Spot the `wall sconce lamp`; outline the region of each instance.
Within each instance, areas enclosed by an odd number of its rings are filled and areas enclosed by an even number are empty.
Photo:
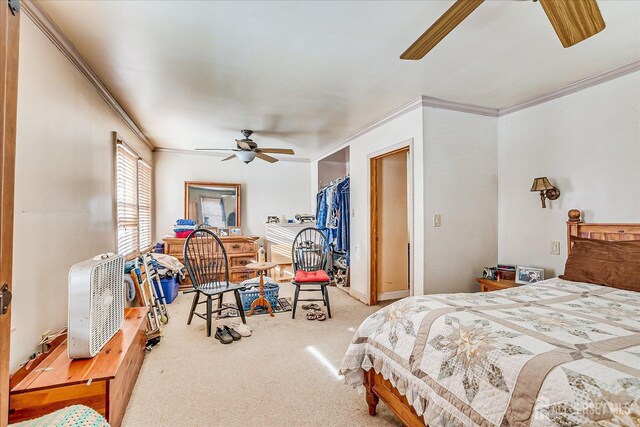
[[[542,204],[542,208],[546,208],[545,199],[554,200],[558,199],[560,195],[560,190],[552,185],[549,181],[547,177],[539,177],[534,179],[534,181],[530,191],[539,191],[541,199]]]

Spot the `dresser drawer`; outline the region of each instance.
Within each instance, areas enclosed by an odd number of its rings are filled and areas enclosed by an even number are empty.
[[[242,253],[252,253],[257,251],[255,242],[228,242],[224,244],[227,254]]]
[[[256,277],[256,276],[255,272],[245,271],[243,272],[230,272],[229,277],[229,281],[232,283],[240,283],[246,280],[251,278]]]
[[[238,268],[245,268],[247,264],[249,264],[256,261],[256,257],[252,256],[244,256],[240,257],[233,257],[229,258],[229,266],[231,269]]]

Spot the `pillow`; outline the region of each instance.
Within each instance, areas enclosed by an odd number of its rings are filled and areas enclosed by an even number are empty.
[[[559,277],[565,280],[603,285],[626,290],[640,291],[640,241],[612,241],[596,240],[572,237],[573,246],[565,265],[565,273]]]

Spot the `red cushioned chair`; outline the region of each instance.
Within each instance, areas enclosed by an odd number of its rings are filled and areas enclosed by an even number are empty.
[[[331,279],[326,271],[329,259],[329,248],[327,239],[322,232],[312,227],[308,227],[300,231],[294,240],[292,248],[292,257],[295,277],[292,283],[296,287],[293,304],[292,314],[292,318],[295,318],[296,310],[298,301],[322,301],[327,308],[328,317],[331,318],[331,312],[328,292],[327,287],[330,283]],[[321,292],[323,298],[317,298],[299,299],[299,292]]]

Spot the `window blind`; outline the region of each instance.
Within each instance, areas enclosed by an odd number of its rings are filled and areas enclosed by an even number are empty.
[[[138,182],[137,169],[138,157],[124,144],[118,143],[116,147],[116,189],[117,211],[117,235],[118,253],[126,257],[136,253],[139,247],[138,226]]]
[[[141,158],[138,162],[138,211],[139,233],[139,244],[140,252],[145,252],[151,249],[152,241],[151,229],[152,191],[152,170],[150,165]]]

